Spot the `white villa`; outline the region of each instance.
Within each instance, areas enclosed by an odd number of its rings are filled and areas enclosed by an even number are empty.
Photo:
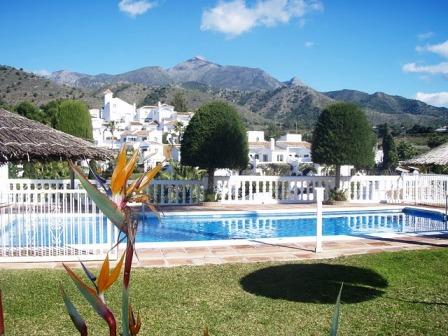
[[[136,109],[136,103],[130,104],[119,98],[113,97],[113,92],[107,89],[104,93],[104,106],[100,109],[91,109],[90,113],[92,120],[93,133],[95,144],[99,146],[118,149],[124,144],[134,148],[140,150],[142,159],[140,163],[144,165],[145,169],[152,167],[156,164],[166,159],[166,155],[165,146],[162,139],[165,132],[168,140],[172,143],[179,143],[179,127],[186,127],[193,115],[192,111],[183,113],[175,111],[173,106],[166,104],[158,103],[157,105],[145,106]]]
[[[277,141],[272,137],[269,142],[264,139],[264,131],[248,131],[249,161],[252,166],[255,173],[261,173],[261,171],[258,167],[260,163],[264,164],[273,163],[286,163],[291,165],[292,169],[291,173],[295,174],[299,173],[298,169],[300,164],[305,163],[312,163],[311,156],[311,143],[302,140],[302,135],[300,134],[289,133],[283,136]]]

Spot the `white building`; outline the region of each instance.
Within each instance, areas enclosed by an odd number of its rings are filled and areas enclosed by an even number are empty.
[[[261,173],[261,169],[257,168],[260,164],[279,163],[285,163],[291,165],[291,173],[298,174],[298,169],[301,163],[312,163],[311,156],[311,144],[302,140],[301,134],[295,134],[289,133],[282,137],[277,141],[273,138],[268,141],[264,140],[264,131],[248,131],[249,161],[256,173]]]
[[[126,102],[119,98],[113,97],[113,92],[108,89],[104,93],[104,104],[103,108],[102,117],[105,121],[113,121],[130,122],[134,120],[136,116],[136,104],[130,104]]]
[[[91,109],[90,112],[92,120],[93,134],[96,145],[114,149],[118,149],[124,144],[133,148],[141,152],[141,157],[140,164],[144,164],[145,168],[153,167],[156,163],[161,162],[168,158],[168,152],[162,140],[164,132],[171,143],[178,144],[180,141],[179,130],[187,125],[193,115],[193,112],[180,113],[176,112],[173,106],[166,104],[159,103],[152,106],[146,106],[136,109],[135,103],[131,105],[121,99],[113,97],[112,91],[108,90],[104,94],[104,105],[101,111],[98,109]],[[172,159],[180,158],[180,153],[176,153]]]

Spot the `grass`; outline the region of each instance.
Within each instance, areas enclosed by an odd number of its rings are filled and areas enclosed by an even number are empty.
[[[344,281],[339,335],[448,335],[448,249],[433,250],[396,252],[340,258],[322,262],[238,264],[201,267],[182,267],[166,269],[135,269],[131,286],[133,305],[142,313],[143,323],[140,335],[202,335],[203,327],[208,326],[211,335],[328,335],[335,302],[341,281]],[[57,270],[1,270],[0,275],[0,286],[3,290],[6,309],[5,316],[8,335],[77,335],[65,311],[57,287],[62,283],[87,319],[91,335],[105,335],[104,322],[95,316],[82,301],[64,272]],[[107,298],[114,310],[119,311],[119,286],[114,285]]]

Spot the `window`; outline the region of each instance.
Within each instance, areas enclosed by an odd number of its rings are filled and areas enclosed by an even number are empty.
[[[263,162],[267,162],[268,160],[268,155],[267,154],[263,154]]]
[[[283,162],[283,155],[279,154],[278,156],[277,154],[277,161],[279,162]]]
[[[255,154],[255,159],[259,160],[257,159],[259,159],[259,154]]]
[[[305,154],[304,157],[307,158],[309,157],[309,154]]]

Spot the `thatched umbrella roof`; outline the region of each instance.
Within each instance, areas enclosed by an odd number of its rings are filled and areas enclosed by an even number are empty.
[[[445,143],[429,151],[414,158],[401,162],[405,165],[417,165],[421,166],[432,165],[448,165],[448,143]]]
[[[76,137],[54,129],[38,122],[30,120],[17,114],[12,113],[0,108],[0,165],[8,162],[29,161],[45,161],[65,159],[77,160],[82,159],[92,159],[105,160],[113,157],[113,152],[108,149],[95,147],[92,143]]]

